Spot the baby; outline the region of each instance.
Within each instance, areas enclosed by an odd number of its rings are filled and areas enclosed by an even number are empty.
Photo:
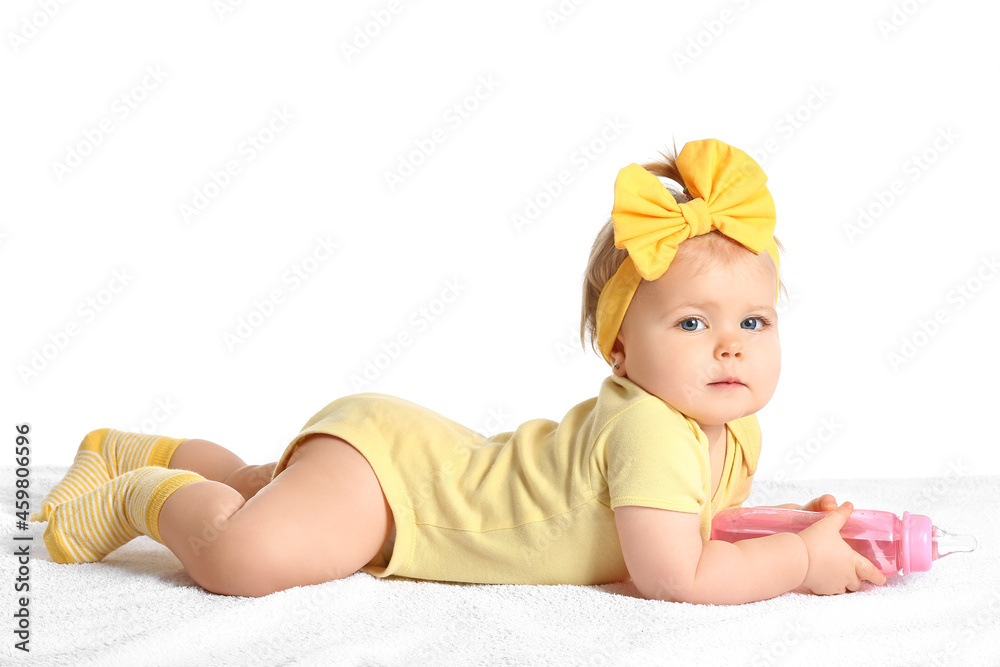
[[[863,579],[881,585],[886,578],[838,535],[853,507],[826,494],[796,509],[832,512],[805,531],[727,543],[710,539],[712,516],[747,499],[761,444],[756,414],[772,397],[781,367],[775,303],[780,289],[774,206],[761,168],[745,153],[716,139],[686,143],[680,155],[642,166],[631,164],[617,175],[613,215],[594,243],[584,284],[581,342],[588,334],[612,369],[596,396],[573,406],[559,423],[539,418],[489,438],[400,397],[372,393],[351,395],[330,403],[306,423],[273,465],[250,466],[218,444],[101,429],[87,434],[67,475],[47,494],[33,520],[49,522],[43,536],[52,559],[61,563],[97,561],[142,533],[168,546],[197,584],[219,594],[254,596],[346,577],[360,570],[373,575],[456,582],[593,585],[631,579],[640,595],[650,599],[725,604],[766,599],[794,589],[826,595],[860,589]],[[681,193],[660,178],[682,185]]]

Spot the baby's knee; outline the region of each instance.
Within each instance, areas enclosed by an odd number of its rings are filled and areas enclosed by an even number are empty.
[[[298,552],[271,532],[249,529],[223,534],[205,553],[204,561],[187,570],[193,580],[208,591],[224,595],[258,597],[294,587],[318,584],[351,576],[358,569],[342,559],[321,551]]]
[[[224,483],[241,493],[245,500],[252,498],[257,492],[271,481],[275,463],[261,465],[250,465],[244,466],[234,471],[225,479]]]
[[[276,575],[287,565],[274,541],[253,531],[236,531],[228,533],[220,533],[217,539],[200,553],[195,567],[187,567],[189,574],[196,583],[210,592],[234,596],[259,597],[287,588]]]

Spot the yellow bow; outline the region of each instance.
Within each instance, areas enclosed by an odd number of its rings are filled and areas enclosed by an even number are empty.
[[[756,253],[767,251],[777,268],[778,256],[773,234],[776,217],[773,200],[765,185],[767,178],[757,163],[743,151],[715,139],[688,142],[677,157],[676,165],[693,199],[680,205],[658,178],[637,164],[631,164],[620,171],[615,183],[615,197],[612,215],[615,233],[615,247],[628,249],[629,256],[603,288],[598,302],[597,319],[598,348],[610,365],[610,353],[630,302],[641,280],[655,280],[665,273],[682,242],[688,238],[717,230]]]

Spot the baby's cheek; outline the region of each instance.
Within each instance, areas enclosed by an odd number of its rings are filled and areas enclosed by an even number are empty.
[[[761,370],[760,395],[761,400],[765,403],[770,400],[777,386],[780,374],[780,355],[768,360]]]
[[[776,381],[780,374],[781,366],[781,355],[780,346],[775,343],[772,353],[769,359],[769,365],[770,371]]]
[[[781,361],[781,350],[777,335],[773,335],[760,340],[758,345],[755,351],[756,361],[760,364],[761,372],[777,377],[780,373]]]

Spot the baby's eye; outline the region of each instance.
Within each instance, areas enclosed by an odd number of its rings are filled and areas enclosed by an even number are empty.
[[[745,319],[741,324],[741,328],[752,330],[759,330],[763,328],[767,325],[767,321],[763,318],[755,317],[751,317]]]
[[[678,325],[682,330],[691,332],[700,330],[698,325],[702,325],[702,329],[704,327],[704,323],[700,320],[696,318],[688,318],[681,321]]]

